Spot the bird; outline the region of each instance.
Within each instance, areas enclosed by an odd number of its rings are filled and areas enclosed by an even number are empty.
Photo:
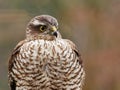
[[[83,64],[83,60],[81,59],[81,55],[78,50],[77,47],[71,40],[67,39],[63,39],[62,36],[59,31],[57,19],[50,15],[38,15],[31,19],[27,25],[26,26],[26,36],[24,40],[20,41],[12,51],[8,61],[8,79],[9,85],[11,90],[82,90],[85,78],[85,72]]]

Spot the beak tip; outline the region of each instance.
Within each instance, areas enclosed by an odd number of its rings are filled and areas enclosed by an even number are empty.
[[[53,35],[57,37],[58,35],[57,31],[53,32]]]

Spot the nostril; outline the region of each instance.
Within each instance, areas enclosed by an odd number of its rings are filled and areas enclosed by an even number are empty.
[[[55,31],[54,33],[53,31],[53,35],[57,37],[58,35],[59,34]]]

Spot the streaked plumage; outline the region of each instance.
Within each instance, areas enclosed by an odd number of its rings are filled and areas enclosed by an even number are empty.
[[[62,38],[59,32],[58,32],[56,28],[58,28],[58,24],[56,19],[48,15],[42,15],[34,18],[30,21],[27,27],[26,34],[26,39],[18,43],[18,44],[13,51],[11,56],[9,60],[9,82],[11,90],[82,90],[82,87],[85,74],[83,68],[82,61],[79,53],[75,45],[72,41],[66,39],[62,39]]]

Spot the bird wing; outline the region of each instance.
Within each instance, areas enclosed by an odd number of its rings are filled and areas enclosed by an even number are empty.
[[[19,52],[20,51],[20,47],[25,43],[25,40],[21,41],[16,45],[16,46],[12,52],[9,58],[8,63],[8,73],[9,77],[8,75],[9,79],[9,83],[11,88],[11,90],[17,90],[15,89],[16,87],[16,82],[12,76],[11,77],[10,73],[12,70],[12,69],[14,62],[14,58]]]
[[[66,41],[70,46],[74,52],[78,57],[79,58],[79,62],[82,66],[82,61],[81,56],[78,49],[77,48],[75,44],[71,41],[67,39],[65,39]]]
[[[81,82],[80,80],[82,86],[84,84],[85,74],[84,70],[83,69],[83,62],[81,58],[81,56],[78,49],[77,48],[75,44],[71,41],[66,39],[66,41],[68,44],[68,46],[69,44],[71,48],[76,56],[77,57],[79,58],[76,59],[79,64],[81,67],[82,68],[78,71],[81,72],[81,77],[80,75],[81,79],[80,78]],[[79,87],[81,88],[81,86]],[[80,90],[81,90],[82,89],[80,89]]]

